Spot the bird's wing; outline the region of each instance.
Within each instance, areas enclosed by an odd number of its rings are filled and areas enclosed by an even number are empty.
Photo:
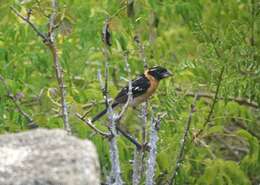
[[[142,75],[132,81],[132,90],[133,98],[137,97],[145,93],[150,86],[150,82],[149,81],[145,76],[146,75]],[[126,103],[126,102],[128,98],[128,91],[129,87],[128,85],[123,88],[122,89],[118,94],[115,99],[115,102],[118,103]]]

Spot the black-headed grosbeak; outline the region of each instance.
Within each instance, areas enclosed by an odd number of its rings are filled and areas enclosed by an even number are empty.
[[[164,68],[159,66],[155,66],[146,70],[144,73],[132,81],[132,93],[133,99],[131,103],[129,105],[134,107],[146,101],[156,90],[159,84],[159,81],[163,79],[172,75],[172,73],[168,70]],[[123,105],[127,102],[128,98],[128,94],[129,90],[128,91],[129,86],[128,85],[121,89],[121,90],[115,98],[112,104],[112,108],[114,108],[119,105]],[[92,121],[92,123],[96,121],[101,117],[107,113],[107,109],[105,109],[94,117],[91,121]]]

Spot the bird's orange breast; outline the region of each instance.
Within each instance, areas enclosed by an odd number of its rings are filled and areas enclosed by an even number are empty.
[[[141,103],[146,101],[149,97],[153,95],[157,88],[159,84],[159,81],[157,80],[152,76],[147,73],[149,72],[145,72],[145,75],[148,80],[149,80],[150,84],[150,85],[146,92],[143,94],[135,98],[134,99],[132,103],[132,106],[135,106]]]

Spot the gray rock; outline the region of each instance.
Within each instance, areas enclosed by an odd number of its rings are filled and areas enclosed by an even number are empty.
[[[37,129],[32,131],[15,134],[9,134],[0,136],[0,185],[100,185],[100,178],[99,174],[100,172],[98,158],[94,145],[89,141],[78,139],[72,136],[68,136],[63,130],[54,129],[56,130]]]

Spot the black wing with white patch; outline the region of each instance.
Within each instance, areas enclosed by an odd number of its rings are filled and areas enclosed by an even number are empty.
[[[132,82],[132,90],[133,98],[137,97],[145,93],[150,86],[150,82],[149,81],[145,76],[146,75],[142,75],[133,81]],[[129,86],[126,86],[119,92],[115,99],[115,102],[118,103],[126,103],[126,102],[128,98],[128,92]]]

